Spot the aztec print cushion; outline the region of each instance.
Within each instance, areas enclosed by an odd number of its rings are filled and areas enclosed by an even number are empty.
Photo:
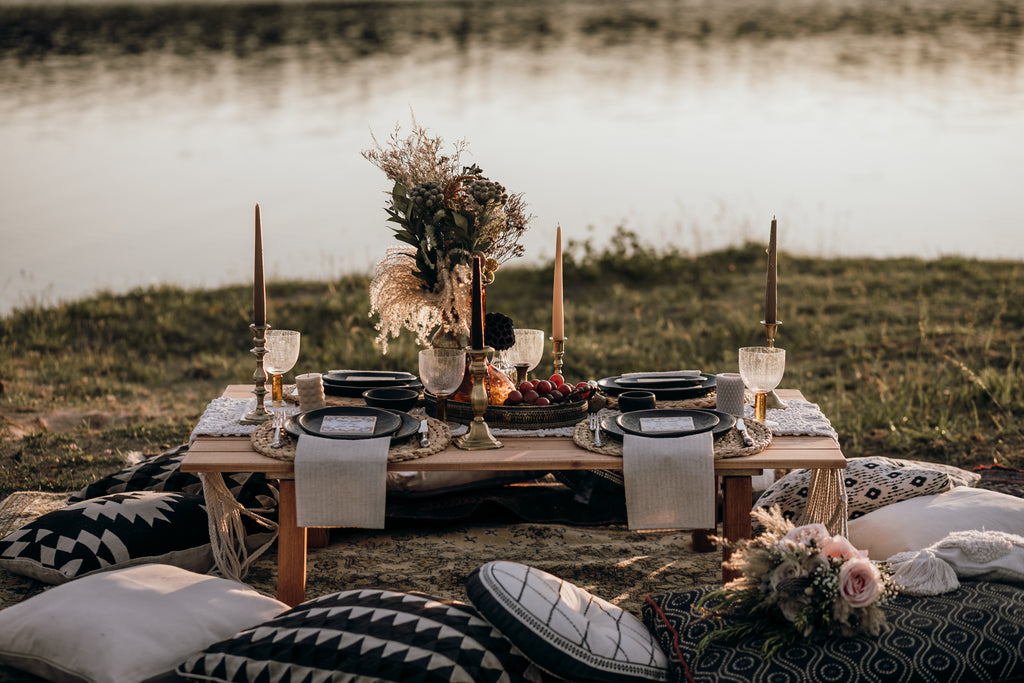
[[[467,580],[466,589],[470,600],[487,620],[501,631],[532,661],[549,674],[567,680],[616,682],[645,680],[664,681],[667,675],[667,659],[650,632],[637,617],[569,582],[537,569],[513,562],[498,561],[485,564],[473,572]]]
[[[188,453],[187,443],[156,455],[151,456],[134,465],[106,477],[102,478],[70,496],[69,502],[74,503],[116,493],[140,491],[177,492],[195,496],[203,496],[202,482],[197,475],[180,471],[180,466]],[[224,475],[225,482],[233,497],[243,506],[258,513],[266,515],[275,514],[278,506],[278,491],[262,473],[233,473]]]
[[[670,656],[670,681],[701,683],[803,683],[807,681],[840,681],[844,683],[922,683],[926,682],[959,683],[1018,679],[1024,675],[1024,589],[1002,583],[964,582],[959,590],[941,595],[924,597],[898,596],[884,608],[889,626],[877,639],[866,636],[831,638],[783,648],[767,661],[760,656],[761,639],[755,638],[735,643],[712,645],[697,659],[694,654],[699,641],[717,622],[703,618],[690,607],[711,588],[649,596],[642,610],[644,623],[656,634],[659,643]]]
[[[0,566],[14,573],[29,576],[45,583],[56,584],[101,571],[145,563],[163,563],[198,572],[207,572],[212,565],[207,515],[202,498],[180,494],[139,491],[111,495],[73,504],[40,517],[0,540]]]
[[[288,683],[331,680],[430,683],[456,681],[502,682],[541,681],[540,672],[501,634],[468,605],[436,599],[425,595],[384,590],[351,590],[315,598],[193,655],[178,667],[177,674],[189,680],[232,682],[269,681]]]
[[[940,464],[873,456],[848,459],[844,479],[848,501],[849,519],[855,519],[887,505],[919,496],[938,494],[958,486],[973,486],[981,479],[979,474],[958,468]],[[786,518],[796,522],[806,507],[811,474],[807,468],[794,471],[777,481],[760,496],[754,507],[765,508],[778,505]]]

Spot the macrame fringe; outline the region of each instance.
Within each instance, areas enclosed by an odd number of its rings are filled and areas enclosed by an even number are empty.
[[[250,567],[276,540],[278,527],[276,523],[261,516],[247,509],[235,500],[228,489],[220,473],[200,473],[208,515],[211,546],[216,572],[225,578],[241,582],[247,574]],[[250,553],[246,543],[246,533],[241,515],[246,515],[271,532],[274,532],[269,541]]]
[[[901,552],[889,558],[888,562],[894,571],[892,579],[902,593],[918,596],[938,595],[956,590],[960,585],[956,572],[951,565],[936,555],[932,547],[917,551]]]
[[[816,469],[811,472],[807,505],[797,526],[818,523],[825,525],[830,534],[848,537],[847,523],[848,509],[848,499],[841,469]]]

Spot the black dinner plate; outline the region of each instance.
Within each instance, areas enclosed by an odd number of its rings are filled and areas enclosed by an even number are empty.
[[[301,413],[297,416],[296,421],[303,431],[312,435],[327,438],[348,440],[374,438],[392,435],[398,431],[404,421],[395,412],[371,407],[355,407],[333,406]],[[325,418],[331,416],[358,417],[367,417],[372,416],[376,418],[373,434],[364,434],[337,432],[325,432],[320,429]]]
[[[393,412],[401,418],[402,423],[397,432],[391,434],[391,442],[393,445],[401,442],[418,433],[419,424],[419,420],[413,416],[401,411],[394,411],[387,409],[380,409],[389,412]],[[284,427],[285,431],[291,436],[296,439],[300,436],[306,433],[297,422],[296,418],[299,414],[286,416]]]
[[[711,413],[719,417],[719,423],[713,427],[712,432],[714,437],[716,438],[726,433],[735,426],[736,417],[728,413],[718,411],[702,409],[697,409],[703,412]],[[622,441],[625,433],[617,423],[615,414],[604,417],[601,421],[601,429],[615,440]]]
[[[706,411],[687,409],[655,409],[649,410],[634,411],[621,414],[616,418],[616,423],[624,432],[644,437],[669,438],[696,434],[712,430],[720,421],[718,416]],[[656,431],[641,431],[641,421],[646,418],[683,418],[688,417],[692,419],[694,428],[686,430]]]
[[[366,385],[337,385],[324,382],[324,391],[326,395],[353,398],[362,398],[362,393],[369,389],[378,388],[397,387],[413,389],[418,391],[423,389],[423,385],[419,380],[414,378],[412,381],[384,385],[378,384],[372,386]]]
[[[322,380],[325,385],[344,387],[360,386],[364,388],[386,387],[406,385],[417,380],[416,376],[408,372],[396,371],[368,371],[346,370],[332,370],[322,375]]]
[[[703,376],[679,377],[636,376],[638,377],[619,377],[615,382],[623,388],[652,390],[697,387],[703,384],[704,380]]]
[[[711,393],[717,383],[714,374],[701,373],[701,382],[693,386],[670,388],[653,388],[647,389],[654,392],[658,400],[681,400],[701,397]],[[598,380],[598,386],[603,392],[611,396],[616,396],[624,391],[636,389],[638,387],[619,385],[620,376],[614,376]]]

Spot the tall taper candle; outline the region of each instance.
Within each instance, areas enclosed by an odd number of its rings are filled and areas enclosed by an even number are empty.
[[[256,326],[266,325],[266,296],[263,266],[262,231],[261,226],[260,207],[256,203],[255,210],[255,250],[254,273],[254,292],[253,296],[254,322]]]
[[[770,238],[768,249],[768,259],[766,285],[765,308],[765,323],[777,323],[777,224],[774,216],[771,223]]]
[[[552,339],[564,339],[563,285],[562,268],[561,229],[559,224],[556,234],[556,248],[554,264],[553,298],[552,307]]]
[[[483,349],[484,313],[481,269],[482,271],[482,259],[478,254],[474,254],[472,258],[473,263],[472,276],[472,286],[471,301],[472,305],[471,318],[471,349]]]

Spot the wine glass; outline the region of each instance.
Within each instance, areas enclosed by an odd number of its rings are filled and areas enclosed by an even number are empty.
[[[786,354],[784,349],[773,347],[744,347],[739,349],[739,372],[745,386],[755,394],[754,413],[754,420],[764,423],[771,424],[766,418],[766,399],[767,393],[775,389],[780,382],[784,374]]]
[[[425,389],[435,395],[437,400],[436,419],[447,422],[446,397],[457,390],[462,383],[466,367],[466,353],[464,349],[446,348],[428,348],[420,351],[418,357],[420,379]]]
[[[272,329],[267,331],[265,344],[266,353],[263,359],[263,368],[272,379],[272,400],[274,406],[278,406],[283,400],[283,375],[292,369],[296,363],[299,355],[300,345],[300,332],[292,330],[278,330]]]
[[[516,342],[506,352],[509,363],[517,370],[516,386],[526,381],[529,371],[534,369],[541,361],[544,350],[544,331],[537,329],[515,328],[514,333]]]

